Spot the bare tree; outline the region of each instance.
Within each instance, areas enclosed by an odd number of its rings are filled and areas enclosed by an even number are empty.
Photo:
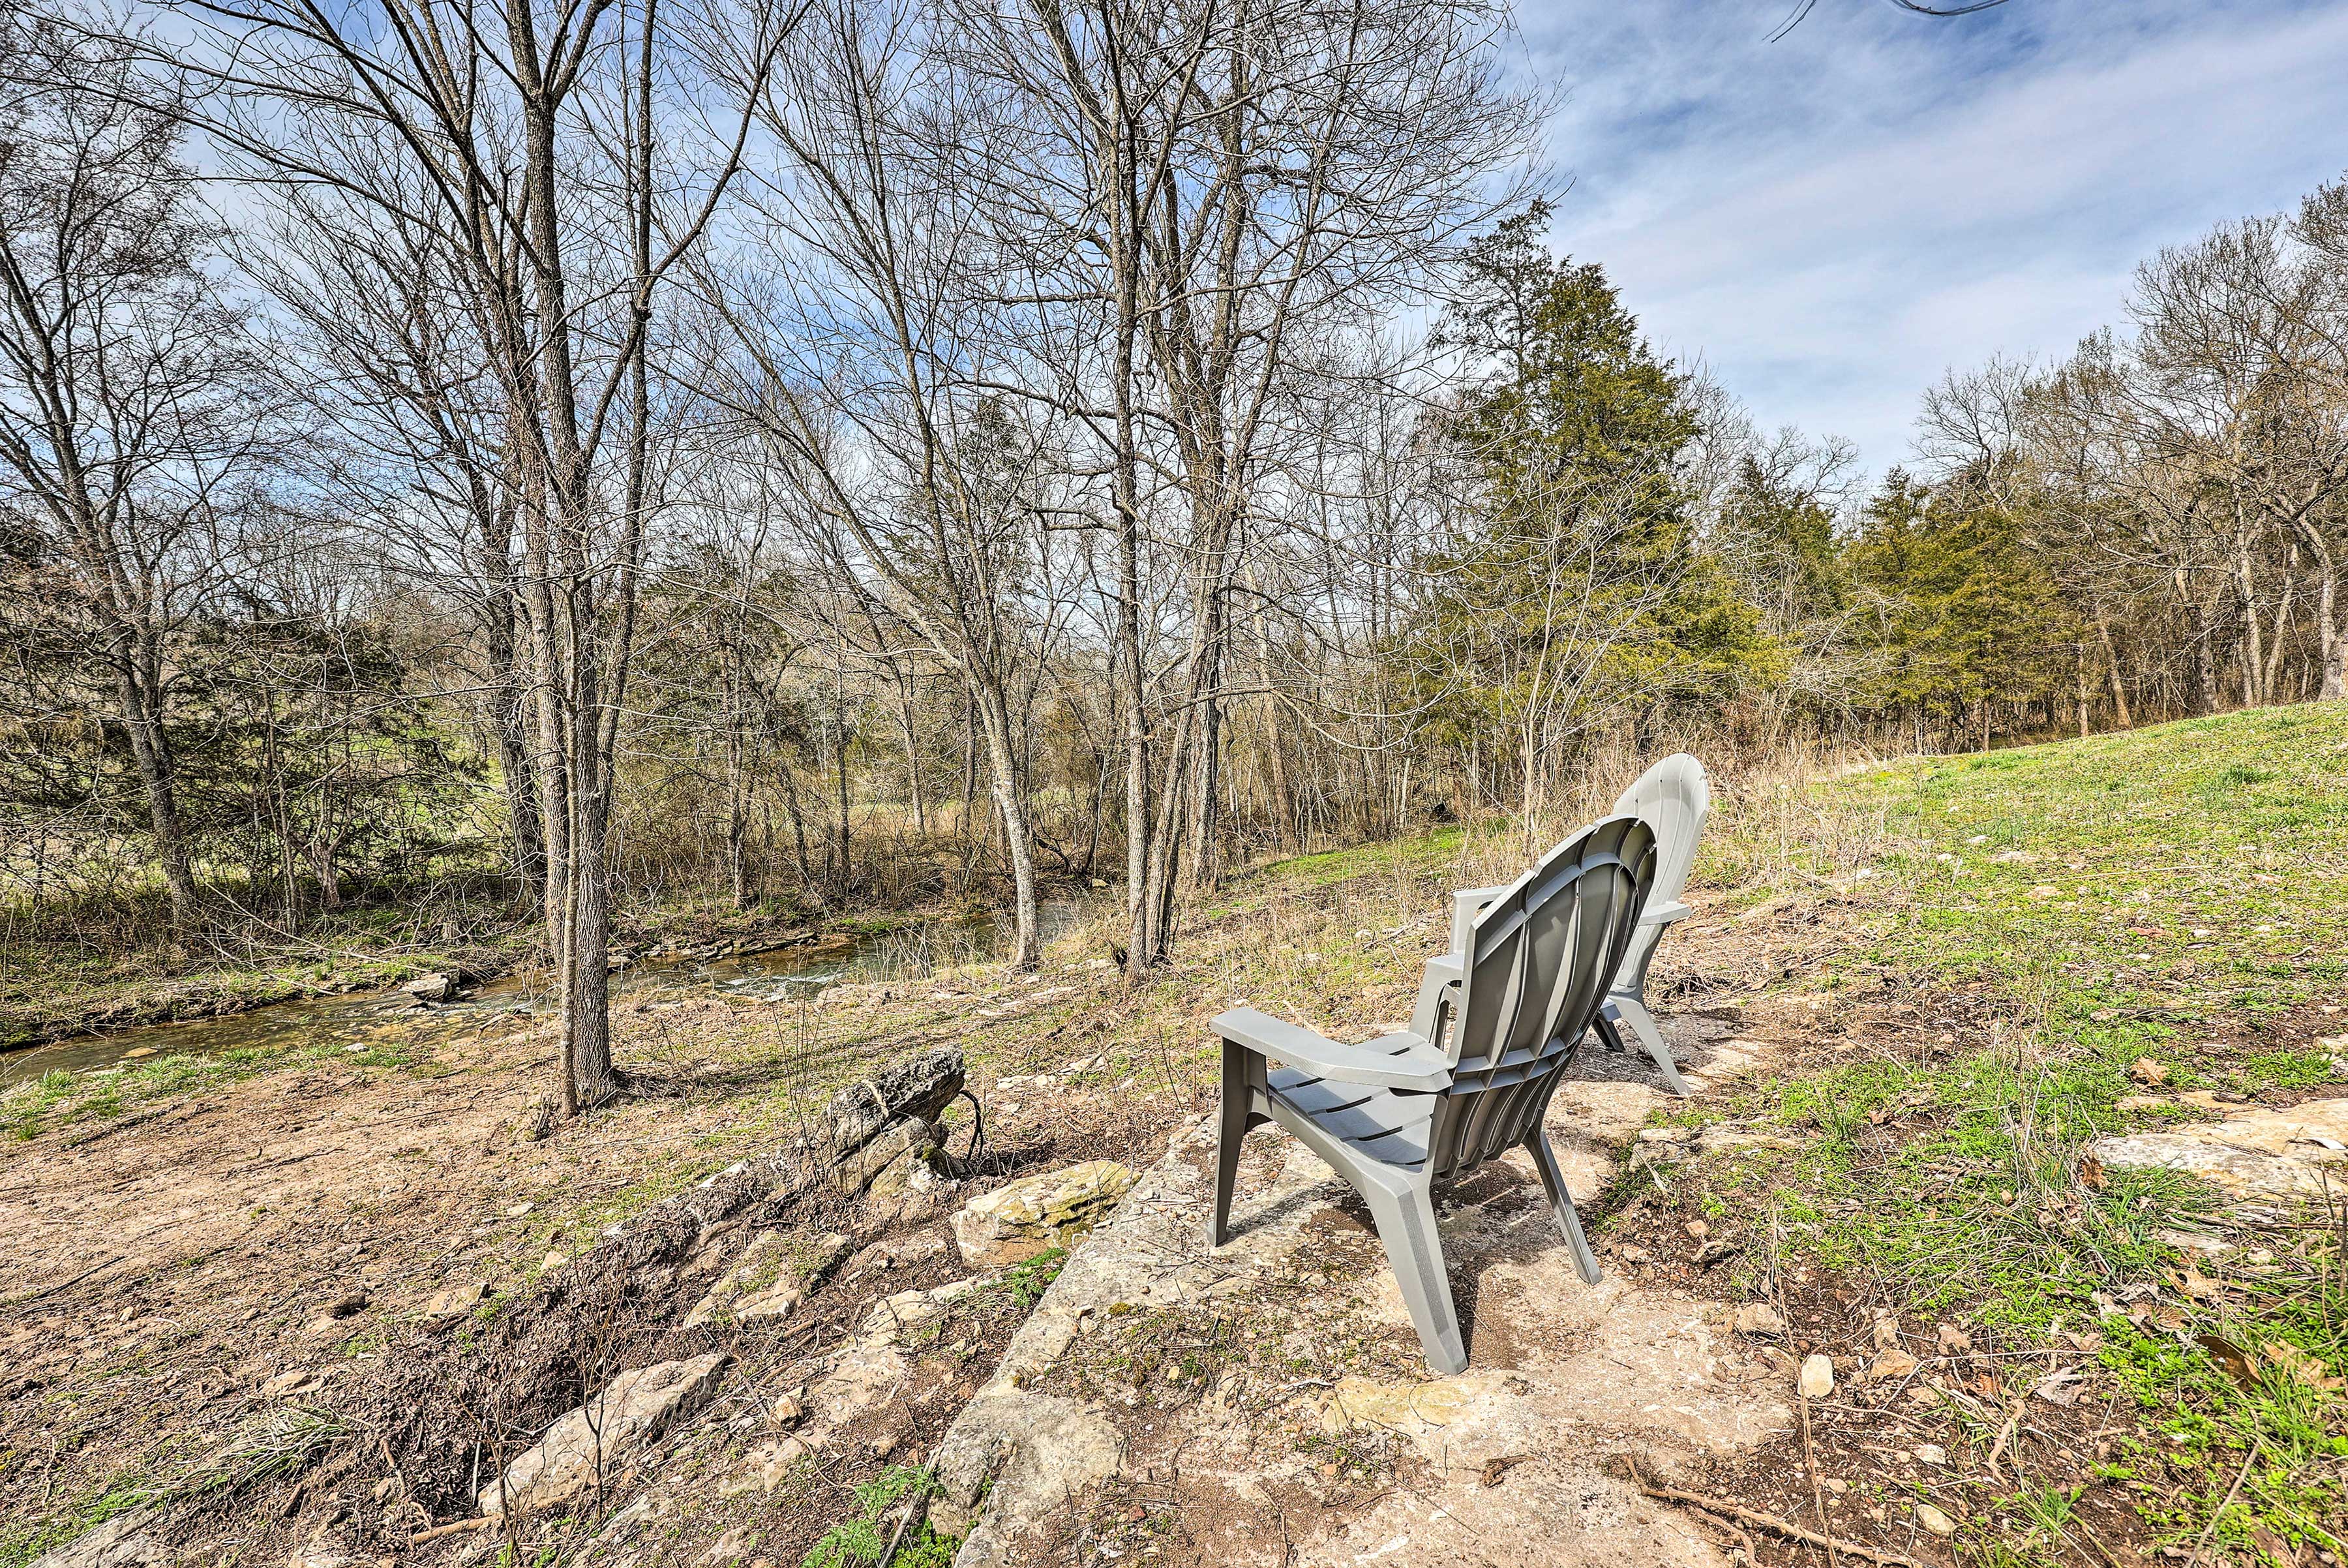
[[[175,638],[221,591],[236,566],[235,539],[274,431],[273,410],[243,318],[222,301],[205,268],[218,235],[191,199],[190,172],[176,158],[180,125],[137,73],[129,51],[10,15],[0,26],[9,67],[0,96],[0,456],[14,511],[42,538],[63,611],[72,621],[132,754],[175,923],[184,930],[198,917],[198,892],[171,735]]]

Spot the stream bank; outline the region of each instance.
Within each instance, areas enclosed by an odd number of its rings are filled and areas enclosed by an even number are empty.
[[[175,1057],[208,1057],[330,1047],[362,1052],[417,1032],[414,1026],[429,1021],[436,1035],[462,1021],[483,1029],[508,1016],[537,1014],[551,1004],[543,968],[486,953],[451,961],[421,960],[385,971],[391,978],[338,990],[301,990],[299,981],[283,981],[276,991],[221,989],[217,1011],[95,1032],[85,1032],[0,1051],[0,1089],[61,1071],[83,1075]],[[797,989],[922,975],[999,956],[1004,939],[996,915],[983,912],[901,921],[852,923],[828,930],[801,926],[698,941],[657,937],[614,944],[613,998],[644,999],[646,994],[710,994],[748,1000],[779,1000]],[[460,985],[447,1002],[421,1002],[401,985],[411,973],[475,973],[491,971],[477,983]],[[1045,901],[1041,920],[1048,939],[1089,913],[1096,900],[1074,896]]]

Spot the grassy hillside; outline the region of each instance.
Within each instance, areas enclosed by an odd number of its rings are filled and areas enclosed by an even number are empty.
[[[1813,1271],[1924,1321],[1968,1322],[2018,1355],[2043,1345],[2093,1354],[2113,1407],[2078,1444],[2096,1460],[2062,1483],[1982,1477],[1974,1549],[1990,1560],[2079,1560],[2079,1498],[2092,1484],[2121,1489],[2158,1541],[2287,1564],[2342,1550],[2348,1437],[2337,1382],[2348,1369],[2348,1276],[2343,1276],[2343,1214],[2256,1214],[2173,1172],[2106,1169],[2088,1150],[2099,1134],[2210,1119],[2228,1107],[2348,1093],[2348,709],[2303,707],[2253,712],[1983,756],[1910,761],[1734,800],[1706,864],[1748,916],[1837,933],[1768,987],[1818,1020],[1796,1069],[1684,1114],[1790,1130],[1800,1146],[1705,1161],[1700,1204],[1766,1237],[1753,1269]],[[2007,1414],[1993,1396],[1963,1418],[1993,1430]]]

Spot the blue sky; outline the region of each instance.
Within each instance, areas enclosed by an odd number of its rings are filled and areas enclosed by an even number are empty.
[[[1704,361],[1766,428],[1789,422],[1858,441],[1862,464],[1876,472],[1906,457],[1918,395],[1948,366],[1974,364],[1993,353],[2060,355],[2094,326],[2114,322],[2135,263],[2221,220],[2288,207],[2315,184],[2348,172],[2348,3],[2019,0],[1967,18],[1910,15],[1882,0],[1824,0],[1787,39],[1767,42],[1795,0],[1519,0],[1529,67],[1565,96],[1550,136],[1550,159],[1572,187],[1559,200],[1553,245],[1605,267],[1663,352]]]

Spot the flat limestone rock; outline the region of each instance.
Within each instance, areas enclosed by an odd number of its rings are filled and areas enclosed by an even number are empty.
[[[769,1230],[756,1235],[746,1248],[740,1260],[719,1277],[688,1313],[683,1326],[696,1327],[725,1311],[747,1290],[748,1282],[765,1266],[785,1257],[788,1241],[780,1232]],[[761,1296],[774,1294],[770,1290],[758,1293]]]
[[[860,1331],[860,1337],[875,1346],[893,1344],[940,1324],[953,1304],[973,1295],[981,1282],[973,1277],[929,1291],[911,1290],[892,1295],[873,1305]]]
[[[1067,1247],[1106,1216],[1138,1179],[1133,1169],[1113,1161],[1093,1161],[1013,1182],[973,1200],[953,1216],[953,1224],[958,1246],[965,1262],[973,1268],[996,1268],[1020,1263],[1057,1247]]]
[[[2348,1098],[2312,1100],[2294,1107],[2254,1110],[2221,1120],[2098,1140],[2093,1151],[2107,1165],[2169,1168],[2199,1175],[2240,1198],[2316,1199],[2348,1187]]]
[[[1394,1385],[1352,1375],[1340,1379],[1323,1408],[1323,1428],[1333,1434],[1364,1427],[1394,1432],[1415,1440],[1446,1432],[1479,1414],[1481,1406],[1507,1390],[1507,1378],[1500,1373],[1472,1371],[1451,1377]]]
[[[146,1529],[159,1521],[153,1508],[138,1508],[118,1515],[36,1559],[31,1568],[140,1568],[170,1561],[170,1554]]]
[[[480,1489],[475,1502],[483,1515],[542,1509],[571,1498],[598,1482],[600,1463],[604,1473],[629,1452],[655,1438],[670,1420],[701,1401],[715,1385],[729,1356],[716,1353],[682,1361],[664,1363],[620,1374],[589,1405],[561,1417],[536,1444],[510,1465],[503,1477]]]
[[[1349,1345],[1415,1346],[1409,1317],[1376,1238],[1355,1216],[1347,1188],[1299,1142],[1270,1131],[1251,1138],[1242,1159],[1231,1241],[1211,1251],[1201,1243],[1211,1204],[1215,1132],[1210,1119],[1183,1130],[1060,1274],[931,1457],[938,1486],[932,1516],[948,1534],[970,1527],[956,1568],[1004,1568],[1031,1561],[1054,1530],[1103,1502],[1113,1477],[1181,1453],[1185,1483],[1226,1490],[1229,1502],[1199,1516],[1198,1562],[1252,1562],[1286,1530],[1297,1567],[1447,1568],[1478,1562],[1552,1568],[1727,1568],[1727,1560],[1673,1510],[1602,1470],[1604,1453],[1627,1450],[1658,1479],[1704,1455],[1747,1455],[1793,1426],[1791,1379],[1757,1359],[1715,1305],[1616,1274],[1586,1286],[1542,1206],[1461,1201],[1438,1209],[1447,1262],[1479,1282],[1469,1370],[1455,1378],[1419,1378],[1388,1366],[1352,1366]],[[1153,1381],[1132,1400],[1077,1398],[1056,1366],[1065,1357],[1121,1355],[1120,1336],[1147,1335],[1159,1313],[1276,1312],[1286,1336],[1262,1359],[1234,1366],[1198,1394]],[[1389,1432],[1412,1450],[1416,1479],[1364,1502],[1329,1503],[1300,1529],[1295,1496],[1321,1485],[1319,1457],[1267,1455],[1266,1429]],[[1553,1106],[1552,1136],[1573,1191],[1600,1191],[1615,1170],[1606,1152],[1581,1137],[1574,1105]],[[1514,1155],[1486,1178],[1539,1194],[1539,1172]],[[1295,1385],[1278,1356],[1287,1350],[1326,1370],[1327,1387]],[[1652,1088],[1630,1085],[1649,1111],[1662,1100]]]

